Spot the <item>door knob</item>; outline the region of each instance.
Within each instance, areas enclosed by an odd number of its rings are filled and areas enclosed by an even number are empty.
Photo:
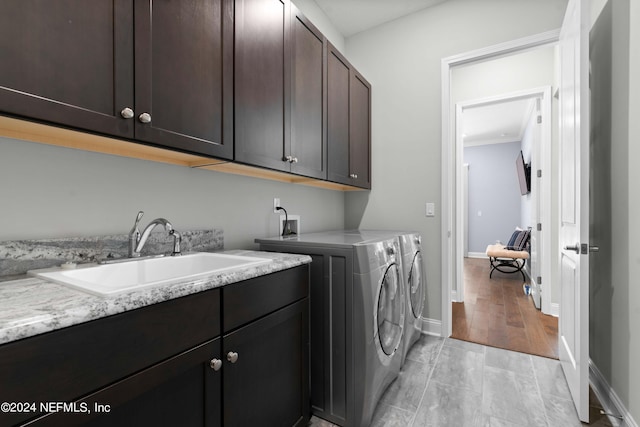
[[[210,367],[215,371],[216,371],[220,370],[222,366],[222,361],[219,359],[215,358],[210,361]]]
[[[236,363],[236,362],[238,359],[238,354],[239,353],[230,351],[230,352],[227,353],[227,360],[232,363]]]
[[[571,250],[576,252],[576,254],[580,254],[580,245],[581,244],[577,243],[573,246],[566,246],[565,245],[564,250]]]
[[[145,113],[140,114],[139,119],[139,121],[146,124],[151,122],[151,116],[150,114],[145,112]]]

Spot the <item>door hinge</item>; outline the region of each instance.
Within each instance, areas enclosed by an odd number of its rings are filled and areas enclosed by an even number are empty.
[[[542,284],[542,280],[541,276],[537,276],[537,279],[536,280],[538,285],[541,285]]]
[[[537,171],[537,177],[540,178],[542,177],[542,171],[543,170],[539,169]]]
[[[542,116],[538,115],[540,116],[537,116],[537,123],[540,124],[542,123]]]
[[[537,223],[537,231],[542,231],[542,225],[541,223]]]

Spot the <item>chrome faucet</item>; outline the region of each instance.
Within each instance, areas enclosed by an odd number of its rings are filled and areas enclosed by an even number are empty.
[[[175,230],[170,222],[163,218],[159,218],[155,219],[149,223],[141,234],[138,228],[138,224],[145,212],[139,210],[134,225],[129,234],[129,258],[135,258],[140,257],[140,253],[147,241],[150,234],[157,225],[163,225],[165,229],[174,239],[174,246],[172,256],[181,255],[181,234]]]

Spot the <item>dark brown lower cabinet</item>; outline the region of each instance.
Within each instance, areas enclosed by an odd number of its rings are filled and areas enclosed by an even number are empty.
[[[0,346],[0,402],[34,403],[33,409],[0,413],[0,425],[61,426],[246,426],[250,425],[305,426],[310,417],[309,395],[308,266],[304,265],[218,288],[9,343]]]
[[[309,419],[308,340],[308,298],[300,301],[235,331],[223,337],[223,354],[237,356],[236,362],[225,364],[223,375],[224,426],[306,426]]]
[[[33,422],[33,426],[69,426],[80,425],[90,427],[132,426],[221,426],[221,395],[222,373],[211,368],[212,355],[220,354],[220,338],[217,338],[122,380],[101,390],[73,403],[73,410],[63,409],[59,412],[48,415]]]

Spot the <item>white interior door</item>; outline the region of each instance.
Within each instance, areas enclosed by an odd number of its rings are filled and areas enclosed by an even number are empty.
[[[588,399],[588,379],[589,345],[588,341],[589,271],[589,133],[589,29],[589,0],[569,0],[560,36],[560,146],[560,255],[561,283],[559,329],[560,359],[580,420],[589,422]]]

